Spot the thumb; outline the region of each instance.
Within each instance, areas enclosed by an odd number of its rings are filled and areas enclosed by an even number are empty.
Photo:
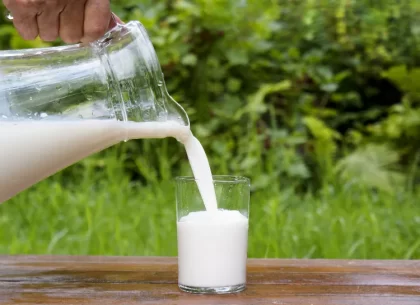
[[[112,29],[114,27],[118,24],[124,24],[118,16],[113,13],[111,13],[111,17],[110,22],[108,28],[108,29]]]

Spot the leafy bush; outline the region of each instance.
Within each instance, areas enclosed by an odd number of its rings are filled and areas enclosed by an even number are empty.
[[[420,1],[344,1],[338,0],[272,1],[202,0],[144,1],[122,0],[112,2],[113,10],[124,20],[140,20],[148,30],[159,57],[170,94],[187,109],[192,123],[192,128],[205,147],[215,173],[232,173],[250,176],[255,189],[281,188],[286,185],[302,189],[321,190],[330,185],[338,187],[337,182],[355,184],[391,191],[404,184],[413,187],[416,181],[420,132],[419,84],[420,44]],[[149,182],[188,171],[184,152],[170,139],[162,142],[146,141],[129,143],[123,150],[130,156],[125,162],[126,169],[134,178]],[[19,38],[10,23],[3,19],[0,29],[0,46],[4,49],[11,48],[38,47],[45,44],[40,41],[26,42]],[[361,171],[374,170],[367,165],[378,164],[380,179],[373,173],[367,174],[361,180],[359,170],[355,170],[355,159]],[[159,170],[159,177],[151,177],[145,164],[158,168],[170,167],[170,172]],[[409,169],[410,175],[402,177],[397,171]],[[382,159],[392,163],[382,168]],[[163,155],[150,154],[158,148]],[[101,156],[96,159],[100,168]]]
[[[249,255],[253,257],[393,258],[408,259],[420,257],[418,198],[420,125],[420,2],[416,0],[359,0],[355,1],[333,0],[276,0],[167,0],[114,0],[112,8],[123,20],[140,20],[148,30],[159,57],[170,94],[186,108],[191,119],[193,131],[205,147],[214,173],[246,175],[251,178],[253,189],[251,211]],[[119,145],[84,160],[15,197],[0,208],[0,253],[106,254],[113,255],[175,255],[176,249],[173,186],[170,181],[175,175],[191,173],[185,153],[174,139],[132,141]],[[40,41],[24,42],[8,21],[4,18],[0,23],[0,49],[15,49],[50,45]]]

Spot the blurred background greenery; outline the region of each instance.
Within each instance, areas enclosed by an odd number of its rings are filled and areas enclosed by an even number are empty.
[[[124,20],[140,20],[147,29],[158,54],[170,94],[185,107],[191,119],[192,129],[206,150],[214,173],[244,175],[251,178],[252,185],[249,257],[363,258],[420,258],[420,171],[420,2],[416,0],[382,0],[372,1],[324,0],[278,1],[256,0],[117,0],[112,3],[114,12]],[[183,147],[173,139],[132,141],[118,145],[81,161],[13,198],[0,206],[0,253],[34,253],[124,255],[176,255],[175,203],[173,177],[191,173]],[[0,48],[7,49],[49,46],[39,41],[24,42],[4,17],[0,24]]]

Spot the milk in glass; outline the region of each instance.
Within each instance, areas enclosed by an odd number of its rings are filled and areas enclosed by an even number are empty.
[[[181,218],[177,225],[178,237],[178,262],[180,266],[179,273],[179,285],[194,287],[216,288],[240,285],[246,283],[246,266],[248,231],[248,219],[238,211],[226,211],[222,210],[214,212],[205,211],[199,212],[193,212]]]

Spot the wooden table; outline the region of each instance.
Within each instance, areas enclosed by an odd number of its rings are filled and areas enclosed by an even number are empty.
[[[93,304],[97,305],[118,304],[122,305],[141,304],[184,304],[276,304],[280,305],[293,304],[315,305],[348,304],[361,305],[420,304],[420,261],[373,261],[339,260],[248,260],[248,288],[242,293],[231,295],[208,296],[187,294],[179,291],[177,285],[177,258],[135,257],[86,257],[52,256],[0,256],[0,304]]]

